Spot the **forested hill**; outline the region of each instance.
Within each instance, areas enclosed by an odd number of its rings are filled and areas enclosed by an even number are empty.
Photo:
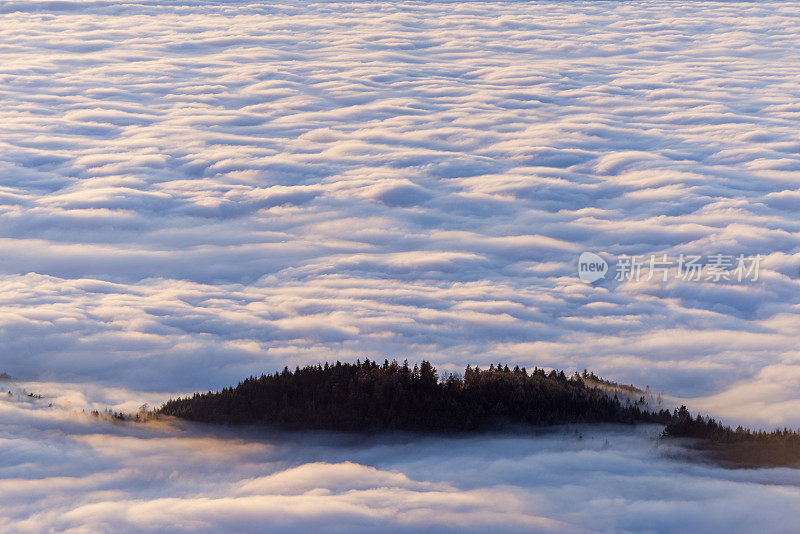
[[[168,401],[158,412],[200,422],[235,424],[265,423],[293,429],[368,430],[390,429],[436,432],[483,430],[509,424],[544,425],[583,422],[613,422],[618,423],[651,422],[667,423],[672,415],[666,410],[651,414],[643,399],[632,403],[607,394],[599,388],[587,385],[590,375],[568,377],[562,372],[535,369],[530,372],[523,368],[493,365],[486,369],[467,367],[463,376],[449,375],[440,379],[436,369],[426,360],[418,366],[386,361],[382,364],[367,360],[356,364],[340,363],[311,366],[248,378],[234,387]]]
[[[663,432],[663,438],[691,438],[693,447],[706,453],[708,457],[733,465],[753,467],[770,466],[785,466],[800,467],[800,432],[787,428],[770,431],[754,431],[740,426],[735,429],[717,422],[715,419],[698,415],[693,417],[684,405],[673,413]]]

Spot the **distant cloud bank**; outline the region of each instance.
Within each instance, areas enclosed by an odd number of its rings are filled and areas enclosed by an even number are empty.
[[[218,429],[213,433],[182,426],[115,424],[17,397],[0,400],[0,525],[4,531],[24,533],[57,532],[184,533],[207,532],[421,532],[688,532],[716,531],[794,533],[800,507],[800,474],[792,469],[729,470],[681,460],[678,450],[653,441],[661,427],[558,427],[538,436],[477,436],[446,439],[396,434],[370,437],[325,434],[296,434]],[[73,392],[44,388],[60,406]]]
[[[418,530],[521,532],[795,532],[800,518],[800,480],[794,470],[729,470],[671,459],[680,452],[652,440],[658,429],[561,429],[536,439],[495,436],[453,440],[384,438],[350,443],[344,436],[208,435],[187,426],[118,426],[80,413],[109,406],[130,411],[181,393],[225,386],[249,375],[312,362],[371,358],[428,359],[445,372],[493,362],[595,371],[608,378],[665,392],[733,424],[800,426],[799,279],[800,121],[800,5],[788,2],[281,2],[133,0],[129,1],[13,1],[0,4],[0,369],[14,377],[0,402],[0,530],[11,532],[405,532]],[[640,278],[587,284],[578,279],[577,258],[585,251],[621,256],[701,254],[763,255],[757,282],[738,284]]]
[[[589,368],[616,380],[651,386],[736,423],[800,425],[797,336],[800,144],[797,140],[800,10],[794,3],[610,3],[508,2],[452,3],[40,2],[6,2],[0,11],[3,138],[0,144],[0,369],[26,380],[63,381],[170,393],[220,387],[252,373],[316,361],[363,357],[429,359],[445,370],[495,361],[573,369]],[[585,250],[616,254],[763,254],[759,281],[744,285],[651,280],[587,286],[576,277],[576,257]]]

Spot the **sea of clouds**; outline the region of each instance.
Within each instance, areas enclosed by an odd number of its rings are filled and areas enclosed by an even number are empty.
[[[657,440],[660,426],[614,427],[556,427],[535,436],[499,435],[440,438],[395,434],[366,437],[323,433],[287,434],[254,429],[239,431],[190,425],[110,423],[64,410],[37,408],[38,400],[0,401],[0,530],[19,534],[49,532],[90,533],[212,533],[495,532],[522,533],[657,532],[747,532],[794,533],[800,517],[800,469],[726,469],[683,459],[685,451]]]
[[[573,454],[556,473],[574,473],[554,497],[536,469],[549,445],[498,439],[496,458],[469,441],[457,445],[477,470],[522,447],[502,472],[532,472],[523,484],[497,472],[497,487],[473,483],[463,466],[428,476],[445,454],[433,445],[418,465],[353,449],[336,463],[320,452],[318,464],[271,467],[281,450],[265,444],[218,446],[212,440],[111,431],[106,423],[70,420],[74,410],[156,404],[178,393],[222,387],[251,374],[327,360],[365,358],[429,359],[443,371],[492,362],[595,371],[617,381],[646,385],[735,424],[800,426],[800,263],[800,138],[800,5],[794,2],[298,2],[152,0],[112,1],[4,1],[0,9],[0,368],[45,399],[9,398],[3,436],[16,455],[0,460],[0,470],[20,492],[3,493],[3,515],[66,528],[89,516],[136,526],[135,518],[181,506],[188,521],[214,516],[214,494],[263,512],[262,501],[248,501],[241,477],[263,462],[264,488],[293,469],[319,470],[321,478],[368,480],[349,502],[344,481],[312,490],[325,505],[278,493],[270,502],[296,511],[329,506],[334,517],[364,525],[389,517],[398,528],[459,512],[480,516],[489,509],[522,530],[545,518],[586,526],[593,513],[641,518],[683,513],[705,494],[737,506],[756,494],[797,507],[797,488],[760,486],[744,475],[684,467],[691,481],[660,476],[678,467],[653,461],[649,447],[627,446],[639,460],[623,460],[616,447]],[[577,280],[576,259],[583,250],[611,254],[762,254],[759,280],[731,283],[647,280],[588,285]],[[66,515],[36,491],[84,503],[121,501],[113,506]],[[600,481],[581,492],[585,470],[617,481],[608,494]],[[670,504],[636,500],[657,486]],[[175,481],[161,468],[177,461]],[[650,442],[640,436],[623,438],[627,444]]]

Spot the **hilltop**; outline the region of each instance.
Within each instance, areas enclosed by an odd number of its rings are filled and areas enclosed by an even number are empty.
[[[562,371],[490,365],[488,369],[467,366],[463,375],[450,374],[440,377],[436,368],[424,360],[420,365],[385,361],[381,364],[366,359],[362,362],[314,365],[246,378],[235,386],[170,400],[153,413],[207,423],[238,425],[266,424],[293,430],[320,429],[342,431],[398,430],[435,433],[484,431],[500,429],[509,424],[539,426],[572,423],[656,423],[665,425],[662,439],[679,439],[711,459],[739,466],[800,465],[800,433],[787,429],[766,432],[725,426],[710,417],[693,416],[684,405],[674,411],[650,409],[651,394],[636,387],[605,380],[587,371],[569,376]]]
[[[650,412],[644,398],[632,401],[609,395],[601,388],[597,376],[585,381],[580,375],[567,376],[563,371],[529,370],[500,364],[484,369],[468,366],[462,376],[450,374],[440,379],[437,371],[428,361],[412,366],[386,361],[382,364],[367,360],[363,362],[316,365],[248,378],[237,385],[217,392],[198,393],[190,397],[169,400],[158,413],[209,423],[246,424],[265,423],[287,428],[355,431],[364,430],[403,430],[438,432],[486,430],[508,424],[546,425],[585,422],[605,422],[622,423],[651,422],[666,423],[671,417],[670,411]]]

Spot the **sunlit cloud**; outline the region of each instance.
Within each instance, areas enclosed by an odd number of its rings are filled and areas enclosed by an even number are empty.
[[[0,95],[4,131],[0,146],[0,369],[12,375],[12,397],[1,401],[0,525],[13,532],[78,529],[119,532],[244,530],[267,523],[271,532],[318,529],[405,531],[425,525],[437,530],[570,531],[641,531],[658,522],[664,531],[741,530],[791,531],[787,510],[797,510],[797,479],[788,471],[731,472],[669,461],[644,434],[617,433],[605,449],[602,438],[487,439],[447,445],[428,440],[411,454],[408,444],[292,448],[252,436],[209,437],[196,429],[112,426],[81,413],[107,407],[128,411],[188,392],[227,386],[248,375],[315,362],[369,358],[428,359],[445,371],[492,362],[592,371],[620,382],[644,385],[730,422],[757,426],[800,425],[797,349],[800,245],[798,120],[800,7],[790,3],[646,2],[642,3],[476,2],[283,3],[138,0],[128,2],[32,0],[0,4]],[[741,284],[646,280],[586,285],[576,278],[576,259],[582,251],[610,254],[762,254],[759,280]]]

